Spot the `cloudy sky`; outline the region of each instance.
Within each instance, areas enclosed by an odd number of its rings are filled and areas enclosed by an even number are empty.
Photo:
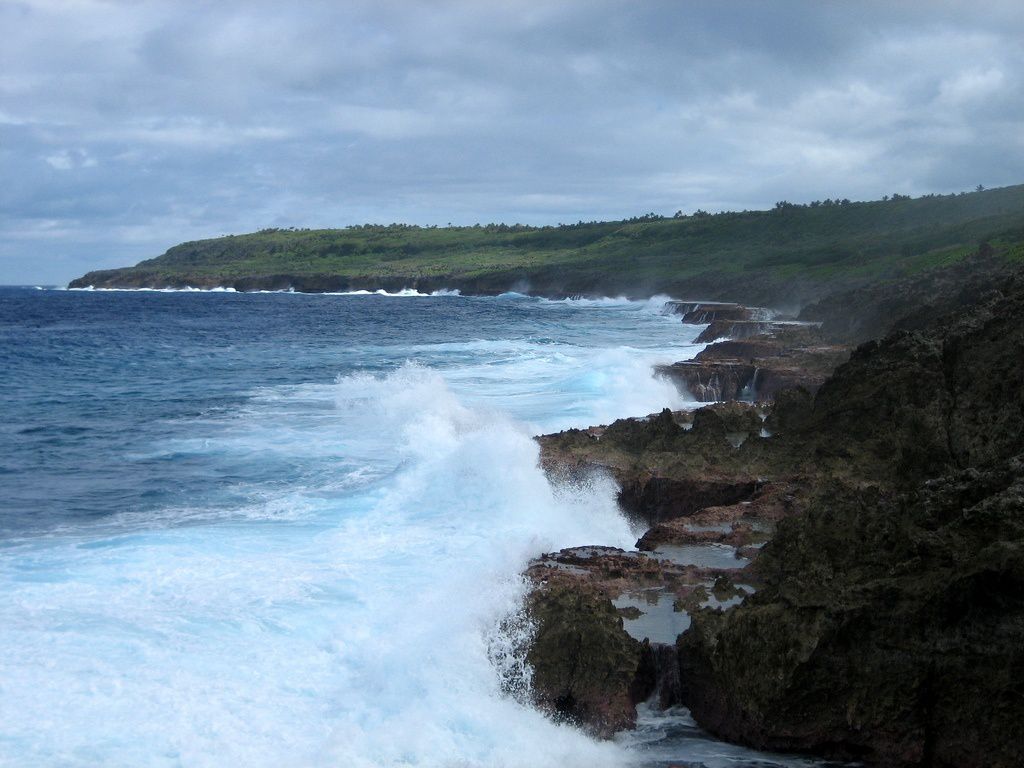
[[[778,199],[875,198],[887,193],[946,192],[1024,182],[1024,17],[1017,2],[664,2],[584,0],[259,2],[163,0],[0,0],[0,283],[63,283],[89,269],[133,264],[184,240],[277,226],[324,227],[366,222],[467,223],[494,221],[540,223],[626,217],[640,213],[768,207]]]

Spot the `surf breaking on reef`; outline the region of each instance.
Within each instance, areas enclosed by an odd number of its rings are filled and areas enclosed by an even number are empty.
[[[610,480],[572,487],[552,484],[540,469],[533,434],[685,405],[671,384],[651,377],[651,365],[683,359],[697,352],[675,318],[660,315],[663,300],[544,300],[517,295],[392,303],[377,294],[333,301],[235,293],[221,301],[186,302],[181,294],[76,297],[63,292],[24,290],[15,297],[39,310],[3,340],[22,386],[9,400],[11,471],[5,477],[16,512],[0,552],[1,626],[0,752],[14,764],[184,764],[610,766],[635,762],[638,753],[619,743],[598,743],[502,693],[496,667],[525,677],[513,638],[495,631],[502,617],[516,610],[525,587],[518,576],[529,557],[561,547],[598,542],[630,547],[636,537],[619,513]],[[75,378],[69,380],[66,360],[76,360]]]
[[[159,299],[171,314],[155,332],[151,301],[125,293],[88,306],[94,314],[63,327],[55,319],[71,305],[53,303],[55,339],[68,348],[107,350],[75,359],[104,370],[79,372],[80,381],[123,380],[125,388],[109,391],[78,385],[50,417],[68,463],[64,484],[89,483],[73,465],[101,428],[130,434],[130,451],[104,457],[126,488],[141,480],[154,503],[117,493],[105,514],[81,519],[54,505],[6,540],[0,559],[2,643],[2,752],[16,763],[239,764],[451,765],[615,765],[627,758],[619,746],[597,743],[502,694],[494,665],[518,664],[494,629],[523,593],[518,575],[530,555],[595,539],[630,545],[635,537],[617,511],[610,483],[570,489],[551,485],[538,467],[532,432],[661,407],[676,391],[650,377],[650,364],[689,350],[674,323],[641,305],[607,301],[604,308],[515,297],[459,301],[465,327],[427,336],[417,327],[418,309],[381,314],[358,296],[340,298],[345,320],[330,321],[344,339],[285,336],[296,315],[338,304],[233,294],[230,314],[206,301],[174,313],[174,294]],[[115,421],[139,410],[141,392],[169,392],[167,356],[183,361],[215,354],[241,402],[210,411],[198,403],[162,420]],[[285,383],[260,386],[261,373],[286,361],[311,363],[337,347],[342,373],[333,381],[305,381],[301,368]],[[80,410],[97,395],[109,399],[112,423],[93,425]],[[56,349],[46,361],[25,361],[19,376],[51,377],[59,369]],[[648,346],[624,344],[639,320],[662,335]],[[258,318],[275,342],[252,350],[246,331]],[[369,339],[369,323],[384,320],[395,329],[391,346]],[[209,374],[201,366],[183,373],[200,389]],[[58,421],[87,431],[61,438]],[[27,295],[56,302],[60,293],[25,291]],[[280,313],[280,325],[266,326],[268,312]],[[153,382],[130,383],[149,368]],[[81,492],[63,487],[55,490],[64,499]],[[20,439],[44,441],[44,433],[26,433]]]
[[[372,295],[401,298],[418,297],[441,297],[462,295],[458,289],[439,289],[429,293],[423,293],[415,289],[405,288],[391,293],[383,289],[328,292],[301,292],[293,289],[240,291],[233,287],[220,286],[208,288],[199,288],[188,286],[177,288],[165,287],[161,288],[145,287],[66,287],[50,288],[43,286],[34,286],[38,290],[59,290],[93,292],[146,292],[169,293],[237,293],[268,294],[293,294],[343,296],[367,296]]]

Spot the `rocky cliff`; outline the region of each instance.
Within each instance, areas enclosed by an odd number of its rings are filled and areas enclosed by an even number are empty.
[[[687,603],[690,625],[676,640],[677,693],[703,727],[725,738],[765,748],[806,751],[887,766],[1014,766],[1024,764],[1024,334],[1024,280],[997,276],[952,305],[956,311],[941,317],[937,308],[908,307],[919,318],[881,340],[861,345],[812,396],[805,390],[780,391],[770,407],[724,403],[695,412],[618,421],[603,430],[572,431],[541,439],[545,464],[565,472],[608,471],[621,483],[623,505],[652,527],[640,545],[649,550],[669,542],[732,541],[754,560],[733,576],[758,588],[738,605],[693,600]],[[770,540],[759,552],[748,547],[751,525],[771,521]],[[633,650],[634,679],[643,679],[639,651]],[[673,665],[660,662],[658,669],[671,676]]]
[[[804,511],[783,521],[755,564],[763,588],[740,606],[726,613],[698,612],[679,642],[684,697],[699,722],[723,737],[772,748],[809,750],[864,759],[882,765],[1009,766],[1024,763],[1024,458],[1024,285],[1014,280],[994,291],[987,302],[922,332],[899,331],[881,342],[863,345],[821,390],[797,431],[810,437],[823,461],[848,460],[848,472],[823,475]]]
[[[742,400],[753,402],[772,401],[781,391],[798,388],[814,393],[839,364],[846,360],[851,349],[847,345],[827,342],[815,325],[773,321],[739,322],[718,320],[711,323],[697,341],[714,341],[691,360],[658,367],[655,374],[669,379],[691,398],[699,402]],[[756,326],[755,332],[748,334],[749,326]]]

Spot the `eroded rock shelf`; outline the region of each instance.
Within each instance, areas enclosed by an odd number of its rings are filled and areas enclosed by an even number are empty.
[[[734,338],[711,345],[697,359],[660,370],[697,399],[726,400],[689,412],[669,412],[539,438],[544,468],[570,482],[593,473],[608,473],[619,483],[621,504],[643,531],[634,552],[589,546],[548,554],[532,563],[527,573],[534,584],[530,607],[539,636],[530,653],[539,704],[605,735],[635,724],[637,706],[686,705],[701,726],[727,740],[765,749],[792,750],[885,766],[1016,766],[1024,764],[1024,328],[1024,281],[1009,278],[915,331],[902,330],[853,350],[811,325],[780,324],[751,338]],[[750,323],[737,304],[678,303],[677,314],[710,323]]]

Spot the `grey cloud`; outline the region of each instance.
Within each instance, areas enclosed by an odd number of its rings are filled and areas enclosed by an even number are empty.
[[[275,226],[338,226],[370,220],[433,223],[505,220],[538,223],[627,216],[642,212],[770,206],[775,200],[948,191],[1024,181],[1022,73],[1024,21],[1012,3],[726,3],[632,2],[607,0],[542,2],[219,2],[40,0],[0,4],[0,23],[7,32],[0,67],[0,282],[62,282],[88,269],[125,264],[158,254],[180,240]]]

